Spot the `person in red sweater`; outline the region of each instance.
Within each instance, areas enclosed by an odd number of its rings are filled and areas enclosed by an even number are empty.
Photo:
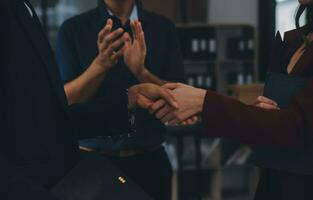
[[[219,94],[214,92],[196,88],[186,85],[178,83],[166,84],[164,87],[171,90],[177,104],[178,108],[174,108],[161,99],[156,101],[140,101],[143,103],[142,107],[149,108],[152,113],[165,124],[172,125],[177,125],[193,116],[201,114],[203,130],[204,134],[210,137],[222,137],[236,140],[250,145],[257,148],[268,149],[262,153],[265,159],[269,158],[268,165],[261,166],[262,170],[261,178],[259,184],[255,197],[256,200],[267,200],[271,199],[280,200],[298,199],[305,200],[313,199],[313,191],[311,187],[313,183],[313,108],[313,7],[313,0],[299,0],[300,5],[296,17],[297,29],[286,32],[283,40],[278,32],[275,40],[271,66],[269,72],[283,75],[289,77],[301,77],[309,80],[304,90],[298,93],[287,107],[279,108],[278,103],[268,98],[262,96],[257,99],[255,105],[246,105],[234,99]],[[309,19],[308,24],[303,27],[299,28],[299,18],[306,9]],[[270,153],[263,153],[268,150]],[[300,169],[309,169],[305,171]]]

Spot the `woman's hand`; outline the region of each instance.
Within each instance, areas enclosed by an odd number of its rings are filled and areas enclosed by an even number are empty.
[[[176,112],[174,111],[178,108],[175,108],[166,103],[166,101],[162,99],[160,99],[154,103],[149,109],[150,114],[154,114],[157,119],[161,119],[171,112]],[[199,120],[199,116],[195,115],[183,121],[176,125],[181,125],[185,126],[192,125],[196,124]],[[173,124],[169,124],[165,122],[166,125],[171,125]]]
[[[263,109],[270,110],[280,110],[280,108],[279,108],[277,103],[274,101],[268,98],[263,96],[259,96],[256,101],[255,103],[255,107],[256,106]]]

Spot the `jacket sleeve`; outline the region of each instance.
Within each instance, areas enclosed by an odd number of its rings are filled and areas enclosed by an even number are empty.
[[[10,87],[5,76],[10,68],[9,60],[12,59],[12,53],[14,50],[10,48],[10,40],[12,42],[14,33],[11,32],[10,21],[16,20],[13,15],[14,11],[13,3],[16,1],[6,0],[0,0],[0,22],[1,26],[6,28],[1,28],[0,33],[0,72],[0,130],[0,198],[7,200],[24,200],[28,199],[37,200],[57,200],[48,190],[38,183],[30,179],[23,174],[23,170],[19,169],[10,162],[10,158],[7,152],[9,143],[8,139],[10,135],[9,124],[9,117],[13,118],[8,111],[9,93]]]
[[[203,111],[203,125],[204,133],[208,136],[213,136],[224,137],[236,140],[252,145],[275,148],[300,148],[313,142],[313,79],[308,86],[303,92],[296,96],[290,105],[286,109],[278,110],[266,110],[243,104],[238,101],[231,98],[225,97],[213,92],[208,91],[205,100]]]

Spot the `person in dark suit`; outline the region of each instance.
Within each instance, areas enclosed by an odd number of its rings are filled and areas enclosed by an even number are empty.
[[[99,123],[100,134],[80,141],[81,149],[87,151],[99,151],[120,168],[150,195],[155,199],[164,200],[171,198],[171,184],[172,170],[166,153],[163,146],[165,139],[165,126],[144,110],[136,109],[136,133],[128,134],[118,127],[110,130],[102,124],[102,120],[104,113],[98,109],[96,102],[103,98],[114,96],[113,100],[122,98],[121,94],[133,85],[140,83],[153,83],[161,86],[168,81],[183,81],[184,77],[181,57],[178,45],[175,25],[169,20],[164,17],[147,11],[143,9],[141,1],[129,0],[118,1],[114,0],[98,0],[98,7],[65,21],[60,29],[57,41],[56,55],[69,104],[94,104],[86,114],[85,118]],[[122,46],[120,42],[113,42],[118,38],[125,38],[125,45],[115,54],[107,54],[110,49],[107,45],[112,43],[116,46]],[[126,114],[115,111],[107,114],[121,116]],[[108,35],[113,31],[119,33],[113,38]]]
[[[261,165],[263,171],[255,197],[256,200],[284,200],[301,199],[306,200],[313,199],[312,187],[313,183],[313,153],[312,149],[313,137],[313,57],[313,0],[299,0],[300,6],[296,15],[297,29],[285,33],[284,40],[277,33],[269,75],[275,74],[278,88],[274,93],[281,93],[282,97],[297,86],[292,84],[305,83],[296,95],[291,97],[290,102],[286,107],[280,108],[279,103],[270,98],[258,97],[256,105],[246,105],[234,99],[213,92],[207,91],[182,84],[168,84],[163,86],[172,90],[180,109],[173,109],[161,100],[142,105],[149,108],[163,123],[175,125],[192,116],[201,113],[203,119],[202,124],[205,135],[212,137],[223,137],[240,141],[256,148],[257,152],[261,149],[262,162],[256,161]],[[309,19],[308,24],[303,27],[299,28],[299,18],[306,9]],[[273,89],[274,85],[268,85],[266,89]],[[286,99],[277,99],[281,101]]]
[[[0,22],[2,27],[0,33],[1,52],[0,57],[0,173],[0,199],[7,200],[19,200],[23,199],[42,200],[58,200],[48,191],[54,186],[75,166],[79,159],[77,140],[81,126],[74,130],[73,123],[81,124],[79,117],[85,109],[78,105],[69,108],[53,54],[46,37],[34,10],[28,1],[18,0],[0,0]],[[118,109],[118,112],[127,112],[128,99],[125,92],[125,96],[114,101],[103,99],[101,101],[103,113]],[[149,91],[159,92],[158,88],[153,89],[153,86],[147,85],[143,87],[134,87],[129,90],[139,96],[146,86]],[[102,121],[106,128],[112,124],[111,120],[114,116],[103,114]],[[119,126],[123,126],[128,129],[128,119],[118,115],[120,121]],[[92,123],[88,125],[84,119],[85,128],[97,135]],[[132,105],[137,105],[137,99],[132,99]],[[71,112],[75,115],[75,120],[71,116]],[[87,134],[86,129],[82,133]]]

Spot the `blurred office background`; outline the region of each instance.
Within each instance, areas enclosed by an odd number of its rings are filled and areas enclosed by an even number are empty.
[[[187,83],[194,86],[218,91],[227,95],[231,95],[246,103],[252,103],[256,96],[262,93],[262,82],[265,76],[271,50],[271,43],[277,30],[281,32],[294,28],[294,14],[298,4],[296,0],[152,0],[143,0],[144,8],[166,16],[177,24],[178,35],[183,56],[184,68]],[[253,151],[247,146],[219,138],[211,139],[201,137],[199,126],[179,128],[169,128],[167,148],[175,174],[173,181],[173,200],[198,200],[202,199],[219,200],[225,199],[234,200],[242,200],[249,199],[253,196],[258,178],[258,169],[251,164],[249,159]],[[97,6],[97,0],[31,0],[41,20],[53,47],[54,47],[59,26],[68,18],[93,8]]]

